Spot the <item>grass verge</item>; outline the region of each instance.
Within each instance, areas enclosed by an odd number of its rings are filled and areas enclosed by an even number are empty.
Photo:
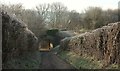
[[[100,69],[102,65],[100,62],[101,61],[92,61],[88,58],[81,57],[75,53],[73,52],[67,51],[63,51],[61,52],[57,55],[61,56],[59,57],[65,60],[76,68],[78,69],[82,69],[80,68],[85,69]]]

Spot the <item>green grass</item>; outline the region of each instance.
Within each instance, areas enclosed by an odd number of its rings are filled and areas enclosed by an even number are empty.
[[[102,61],[98,61],[93,58],[95,57],[90,57],[86,56],[82,57],[84,56],[80,56],[73,52],[69,51],[63,51],[58,54],[60,58],[63,58],[61,59],[65,60],[76,68],[78,69],[82,69],[80,68],[85,69],[102,69],[103,65]],[[104,69],[119,69],[118,64],[112,64],[107,67]]]
[[[108,66],[107,69],[118,69],[119,68],[120,69],[117,64],[112,64]]]
[[[82,68],[87,69],[97,69],[101,68],[101,64],[100,63],[96,61],[97,62],[92,62],[91,60],[87,58],[81,57],[73,52],[65,51],[62,52],[58,55],[63,59],[70,63],[71,64],[76,68],[78,69]]]
[[[82,29],[75,31],[78,32],[79,34],[83,33],[91,31],[92,30],[84,29],[82,27]]]

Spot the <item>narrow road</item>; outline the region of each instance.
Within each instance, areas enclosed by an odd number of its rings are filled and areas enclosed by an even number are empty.
[[[61,59],[56,55],[52,52],[41,52],[41,60],[42,62],[40,66],[41,69],[75,69],[75,68]]]

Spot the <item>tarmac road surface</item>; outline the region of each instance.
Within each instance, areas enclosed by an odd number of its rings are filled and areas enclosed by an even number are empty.
[[[42,61],[40,65],[40,69],[75,69],[75,68],[60,58],[55,54],[52,52],[41,52],[41,61]]]

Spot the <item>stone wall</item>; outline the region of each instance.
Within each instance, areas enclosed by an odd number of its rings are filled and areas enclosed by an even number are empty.
[[[101,28],[99,28],[90,32],[86,32],[86,33],[75,36],[67,39],[67,38],[63,40],[62,40],[60,45],[62,50],[68,50],[72,51],[81,56],[87,55],[88,56],[95,57],[93,58],[99,61],[103,61],[104,64],[102,65],[106,66],[110,64],[116,63],[115,64],[120,62],[119,59],[120,61],[120,56],[119,58],[120,54],[120,22],[115,22],[117,23],[110,23],[109,25],[105,26],[104,26]]]

